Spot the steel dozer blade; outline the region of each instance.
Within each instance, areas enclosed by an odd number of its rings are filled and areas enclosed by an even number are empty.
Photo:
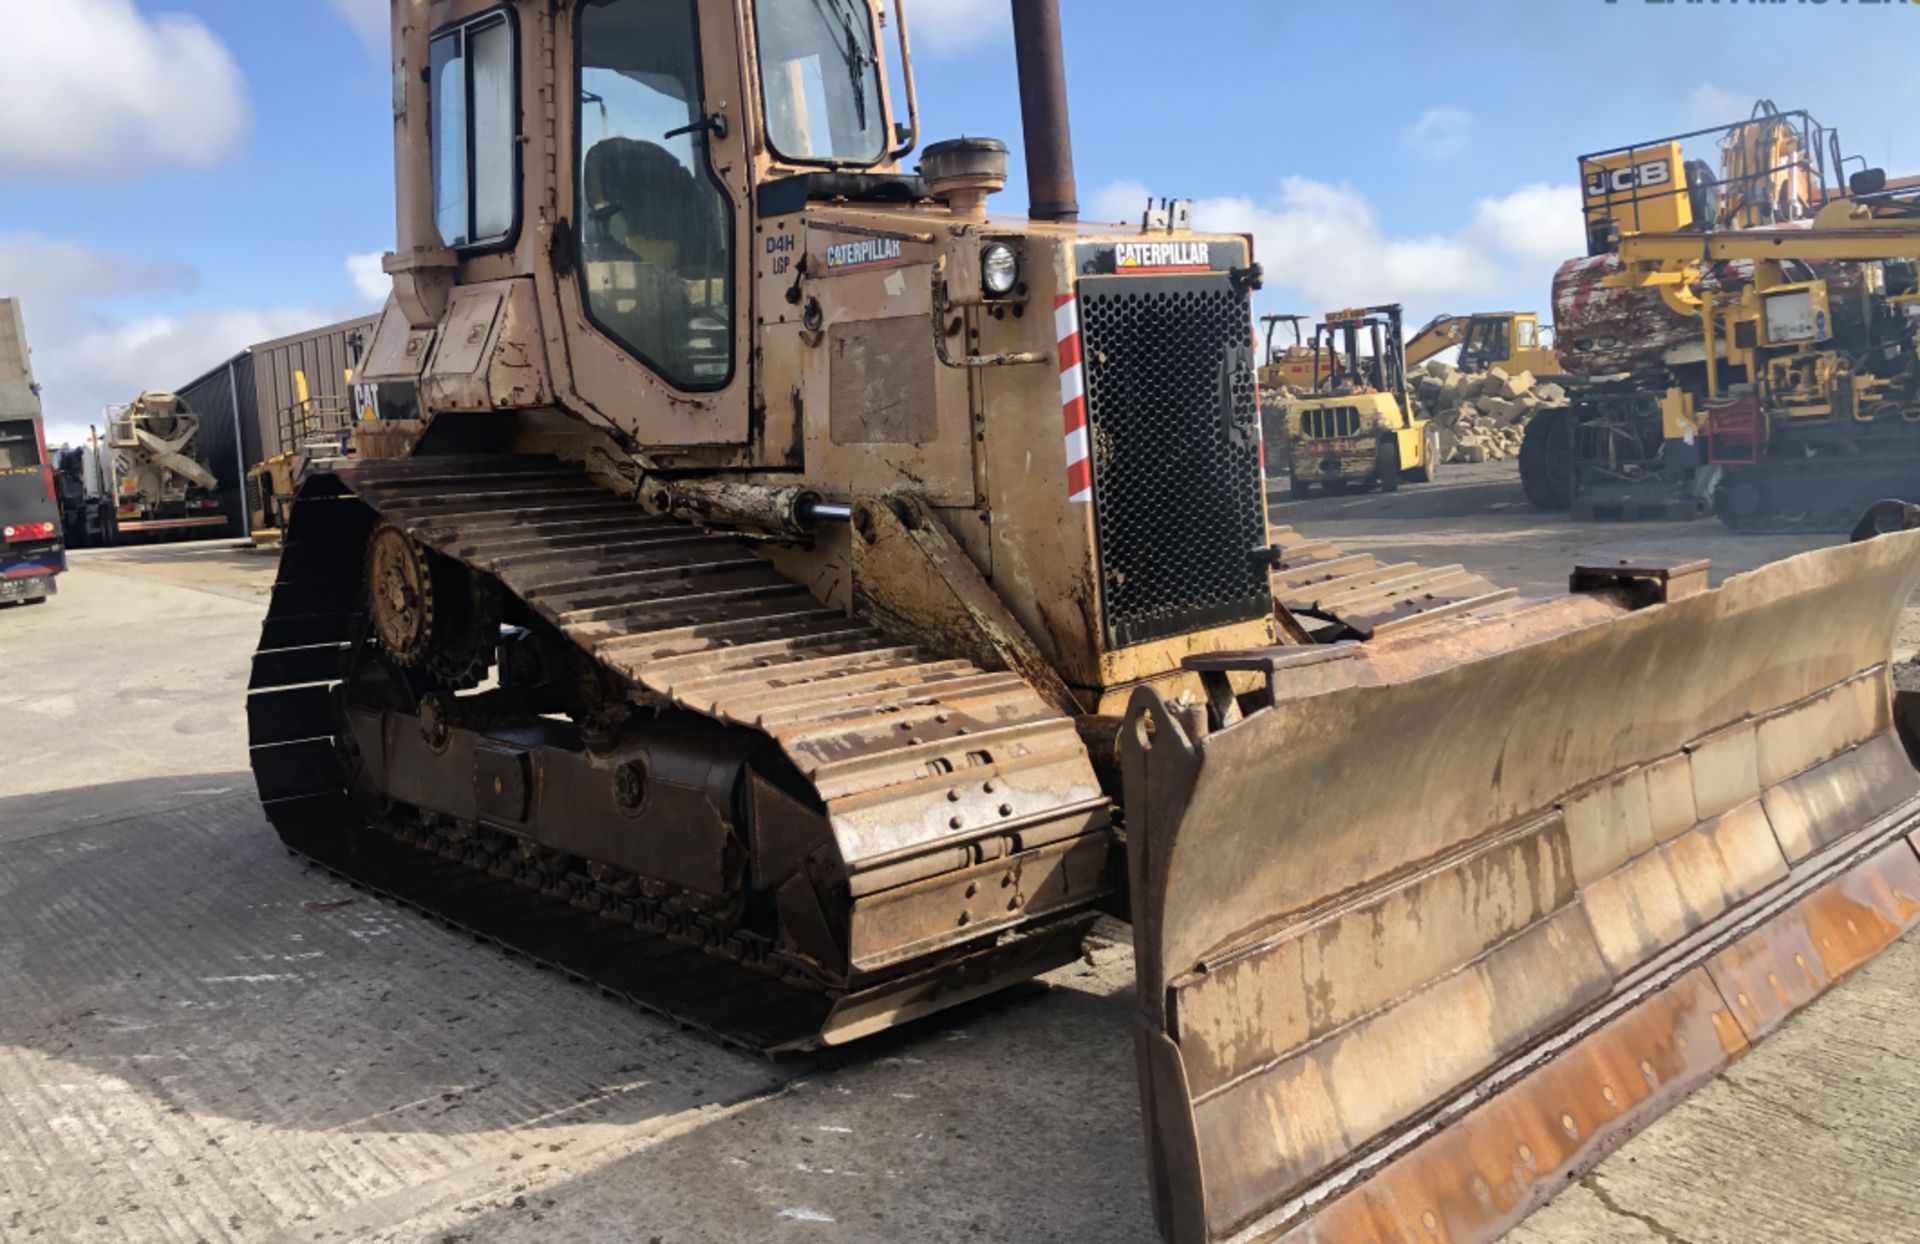
[[[1121,738],[1140,1006],[1138,1048],[1159,1226],[1169,1240],[1416,1241],[1492,1239],[1920,919],[1920,781],[1896,728],[1888,661],[1898,617],[1920,578],[1920,533],[1904,532],[1796,557],[1705,590],[1704,565],[1577,573],[1574,593],[1363,645],[1261,652],[1209,665],[1215,695],[1196,708],[1137,693]]]

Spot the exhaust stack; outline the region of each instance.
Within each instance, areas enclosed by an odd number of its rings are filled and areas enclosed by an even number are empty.
[[[1030,201],[1030,219],[1073,222],[1079,218],[1058,0],[1011,0]]]

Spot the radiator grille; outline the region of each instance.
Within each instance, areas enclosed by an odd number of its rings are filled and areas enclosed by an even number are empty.
[[[1265,616],[1272,608],[1268,572],[1254,554],[1268,543],[1259,459],[1259,429],[1248,300],[1222,275],[1089,278],[1080,290],[1104,624],[1109,647],[1118,648]]]
[[[1302,435],[1308,439],[1318,440],[1351,438],[1359,435],[1361,430],[1361,416],[1357,407],[1352,406],[1306,408],[1302,411],[1301,420]]]

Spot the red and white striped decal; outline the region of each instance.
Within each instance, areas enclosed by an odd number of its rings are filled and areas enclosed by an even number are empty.
[[[1092,498],[1092,485],[1084,367],[1081,330],[1076,296],[1068,294],[1056,297],[1056,319],[1069,498],[1071,503],[1089,503]]]

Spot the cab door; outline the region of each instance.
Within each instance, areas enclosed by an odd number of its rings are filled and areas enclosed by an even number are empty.
[[[561,93],[559,157],[562,236],[553,238],[550,278],[560,314],[574,400],[613,419],[643,445],[669,447],[741,446],[749,441],[749,289],[747,120],[742,105],[737,7],[684,0],[587,0],[555,15],[573,53],[572,88]]]
[[[1460,356],[1460,369],[1469,372],[1484,371],[1509,357],[1509,322],[1506,317],[1474,317],[1469,326]]]

